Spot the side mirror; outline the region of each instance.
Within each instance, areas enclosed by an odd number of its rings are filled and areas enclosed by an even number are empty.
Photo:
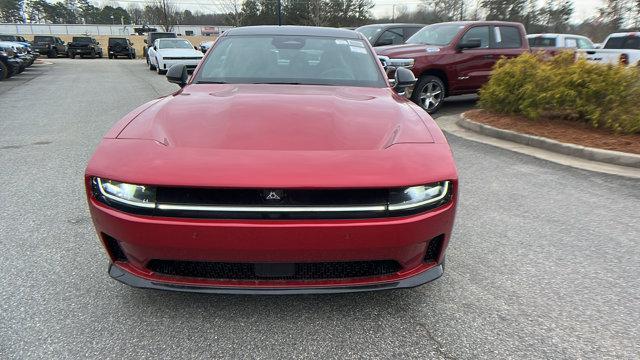
[[[157,50],[157,46],[154,45],[153,48],[156,52]]]
[[[194,50],[199,50],[197,46],[194,46]]]
[[[98,42],[96,42],[96,45],[100,45],[100,43]]]
[[[389,38],[385,38],[387,39],[380,39],[376,42],[374,46],[383,46],[392,45],[393,43],[393,39]]]
[[[187,83],[188,77],[188,72],[186,66],[183,64],[176,64],[171,66],[167,72],[166,76],[168,81],[172,83],[178,84],[180,87],[184,87]]]
[[[480,48],[482,45],[481,39],[470,39],[467,41],[458,43],[457,47],[455,47],[459,50],[469,49]]]
[[[402,67],[398,67],[395,72],[395,83],[394,88],[397,93],[404,93],[405,89],[414,85],[417,80],[412,71]]]

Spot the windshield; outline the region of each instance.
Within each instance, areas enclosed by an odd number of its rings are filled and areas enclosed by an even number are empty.
[[[382,28],[381,26],[373,26],[369,25],[371,26],[366,26],[360,27],[355,30],[363,34],[369,41],[370,42],[372,42],[376,35],[381,32]]]
[[[89,37],[73,37],[72,42],[91,42],[91,38]]]
[[[180,39],[165,39],[167,40],[158,41],[158,48],[162,49],[177,48],[182,48],[186,49],[189,48],[193,48],[191,44],[188,41]]]
[[[115,45],[118,44],[127,45],[127,40],[124,38],[110,38],[109,40],[109,44],[111,45]]]
[[[231,36],[220,38],[197,75],[196,83],[258,83],[361,86],[370,87],[384,87],[386,84],[378,67],[377,60],[369,51],[364,41],[360,40],[302,36],[289,36],[275,35],[273,36]]]
[[[15,36],[9,35],[0,35],[0,40],[5,41],[16,41]]]
[[[433,24],[435,25],[430,25],[423,28],[408,39],[405,43],[412,44],[419,44],[443,46],[448,45],[464,26],[459,24]]]
[[[34,42],[46,42],[51,43],[54,41],[53,37],[47,36],[35,36],[34,38]]]
[[[624,36],[622,37],[612,37],[608,39],[603,49],[633,49],[640,50],[640,37],[636,36]]]

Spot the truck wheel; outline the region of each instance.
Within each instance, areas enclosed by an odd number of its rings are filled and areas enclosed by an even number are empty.
[[[58,50],[51,50],[47,53],[47,57],[50,58],[56,58],[58,56],[57,51]]]
[[[148,62],[149,66],[149,70],[153,71],[157,69],[156,68],[149,60]]]
[[[411,100],[422,107],[427,113],[432,114],[438,111],[444,101],[446,93],[446,89],[443,81],[439,77],[431,75],[427,75],[422,77],[421,77],[415,87],[411,97]]]
[[[108,57],[109,59],[113,59],[113,55],[111,54],[109,54]]]
[[[68,51],[68,56],[70,59],[74,59],[75,58],[75,54],[74,53],[70,51],[69,53]]]
[[[99,58],[103,58],[103,54],[101,50],[98,55]]]
[[[95,50],[92,50],[91,53],[90,57],[93,59],[97,58],[96,57],[96,53]]]

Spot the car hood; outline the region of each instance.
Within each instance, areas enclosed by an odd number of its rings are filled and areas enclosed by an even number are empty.
[[[191,148],[203,148],[220,150],[328,151],[341,150],[380,150],[399,143],[432,143],[433,139],[425,123],[408,101],[397,96],[388,88],[358,88],[325,86],[273,85],[260,84],[256,85],[190,85],[182,91],[158,101],[139,115],[118,135],[118,139],[143,139],[154,140],[168,147]]]
[[[163,57],[201,57],[203,56],[202,52],[198,51],[194,49],[176,49],[170,48],[172,49],[159,49],[158,48],[157,53]]]
[[[412,57],[426,55],[439,55],[442,50],[442,47],[433,45],[415,44],[404,44],[402,45],[396,45],[390,46],[376,47],[375,50],[378,55],[382,55],[392,57]]]

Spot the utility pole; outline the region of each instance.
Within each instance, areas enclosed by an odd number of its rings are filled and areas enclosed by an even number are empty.
[[[278,0],[277,3],[278,21],[278,25],[281,26],[282,26],[282,13],[281,4],[281,0]]]

